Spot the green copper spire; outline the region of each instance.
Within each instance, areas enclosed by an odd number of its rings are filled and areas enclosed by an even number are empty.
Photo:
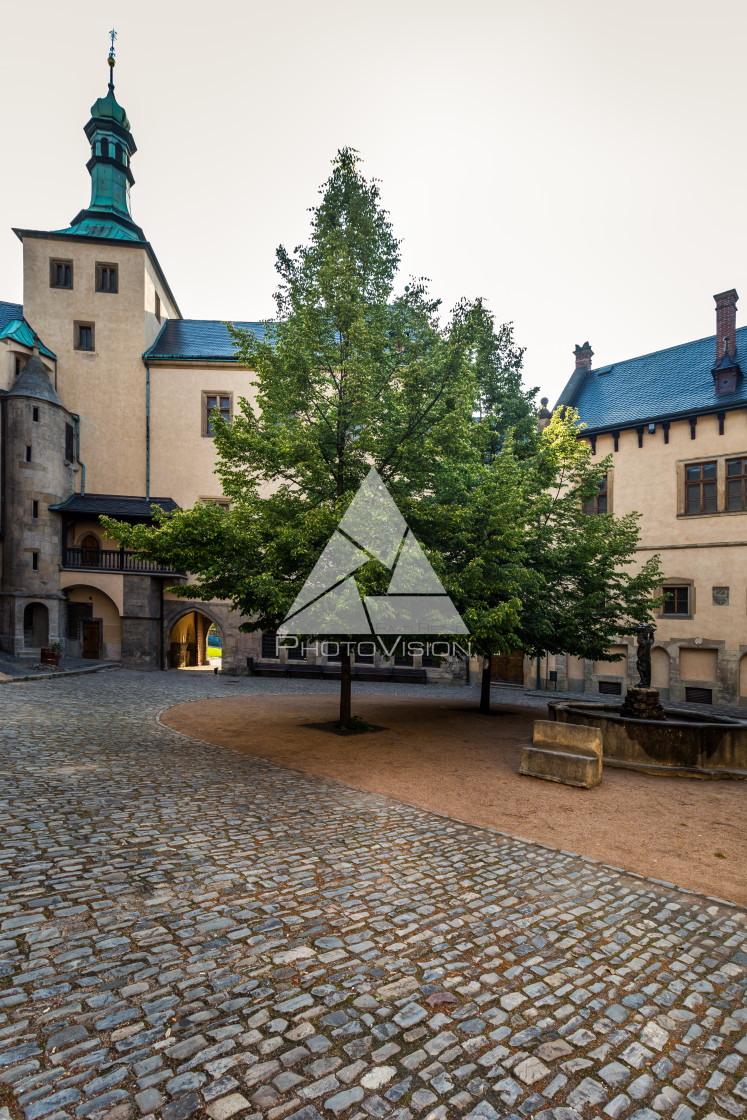
[[[109,68],[108,92],[105,96],[97,99],[91,109],[91,117],[84,130],[91,146],[91,156],[87,164],[92,180],[91,199],[88,209],[79,213],[65,232],[73,234],[132,240],[145,240],[144,232],[132,220],[130,209],[130,189],[134,182],[130,162],[136,148],[125,109],[116,100],[114,88],[115,46],[116,32],[112,30],[110,52],[107,60]]]

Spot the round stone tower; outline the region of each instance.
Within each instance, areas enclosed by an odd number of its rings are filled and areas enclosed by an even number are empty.
[[[0,578],[0,648],[9,654],[38,660],[41,647],[65,638],[65,598],[60,589],[61,523],[59,515],[49,511],[49,506],[67,499],[74,490],[74,445],[72,416],[64,409],[36,349],[3,399],[2,468],[2,506],[0,512],[0,531],[2,535],[2,574]]]

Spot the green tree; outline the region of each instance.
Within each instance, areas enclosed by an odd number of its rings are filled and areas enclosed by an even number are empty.
[[[281,247],[277,253],[277,316],[260,336],[230,327],[239,360],[253,372],[254,402],[243,400],[232,425],[214,415],[219,476],[231,509],[202,505],[167,516],[156,510],[154,527],[128,526],[105,519],[108,534],[153,559],[191,571],[197,582],[174,589],[182,598],[227,600],[246,617],[242,629],[276,631],[373,463],[470,629],[477,652],[559,650],[603,657],[612,639],[644,611],[654,569],[639,577],[625,575],[637,538],[633,519],[584,518],[580,503],[595,490],[600,469],[591,464],[572,417],[555,417],[547,432],[538,434],[533,394],[521,389],[521,353],[508,326],[498,327],[481,301],[462,301],[444,326],[439,320],[439,305],[419,279],[395,293],[399,249],[375,182],[364,179],[354,151],[340,150],[312,215],[310,242],[291,253]],[[391,573],[372,560],[354,575],[364,594],[383,594]],[[340,722],[350,723],[350,655],[342,646]],[[356,638],[352,635],[318,634],[317,639]]]
[[[476,395],[470,336],[463,326],[470,309],[462,306],[444,328],[439,323],[439,302],[429,297],[424,281],[415,279],[400,293],[393,292],[400,252],[375,182],[364,179],[352,149],[339,151],[318,206],[312,210],[310,242],[291,253],[281,247],[277,253],[277,318],[266,325],[264,337],[230,327],[239,360],[254,372],[255,405],[244,400],[232,425],[215,420],[215,440],[220,459],[218,473],[232,508],[198,507],[158,520],[155,528],[132,528],[107,521],[107,529],[122,542],[190,570],[198,581],[177,591],[183,598],[228,599],[248,618],[245,629],[276,630],[372,463],[397,500],[407,496],[409,506],[443,486],[443,479],[476,456],[471,422]],[[355,576],[365,593],[385,592],[390,573],[374,561]],[[350,656],[343,648],[340,720],[350,721]]]
[[[482,711],[490,710],[490,655],[519,649],[531,658],[547,653],[565,653],[595,660],[616,659],[608,650],[621,636],[633,633],[639,623],[650,621],[662,575],[657,555],[640,567],[635,563],[639,515],[591,515],[584,510],[612,465],[609,458],[595,464],[588,443],[581,438],[578,416],[571,410],[554,415],[545,431],[520,434],[518,425],[495,441],[495,426],[488,415],[487,453],[473,476],[463,475],[459,481],[463,494],[444,503],[460,510],[459,522],[445,538],[450,548],[438,570],[446,573],[444,583],[470,629],[474,651],[484,656],[480,705]]]

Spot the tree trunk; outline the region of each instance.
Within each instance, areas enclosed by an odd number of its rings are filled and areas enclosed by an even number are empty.
[[[489,713],[491,709],[491,699],[490,695],[491,679],[491,657],[488,656],[483,658],[483,665],[481,683],[480,705],[479,706],[480,711],[484,713]]]
[[[341,648],[340,706],[340,714],[339,719],[341,725],[346,725],[350,723],[351,717],[351,659],[349,650]]]

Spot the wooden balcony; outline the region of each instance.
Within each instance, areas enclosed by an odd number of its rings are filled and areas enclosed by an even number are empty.
[[[184,578],[186,574],[183,570],[174,569],[146,559],[138,553],[124,550],[108,550],[88,548],[64,548],[63,553],[62,570],[77,570],[119,572],[154,575],[171,575]]]

